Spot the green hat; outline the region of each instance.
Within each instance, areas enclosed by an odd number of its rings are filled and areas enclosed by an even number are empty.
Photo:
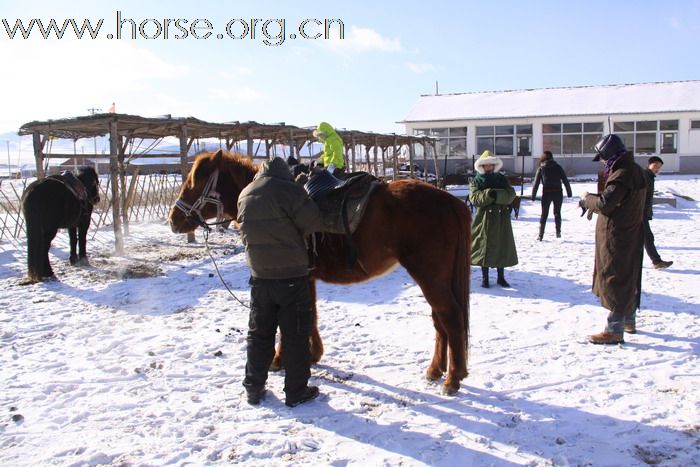
[[[502,160],[496,156],[489,150],[485,150],[477,160],[474,164],[474,167],[477,172],[481,174],[485,173],[482,165],[494,165],[494,172],[498,172],[502,168],[503,164]]]

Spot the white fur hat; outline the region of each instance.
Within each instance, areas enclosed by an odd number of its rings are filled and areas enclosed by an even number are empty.
[[[496,156],[489,150],[485,150],[476,162],[474,163],[474,167],[477,172],[483,175],[485,172],[482,166],[485,165],[494,165],[494,172],[499,172],[503,165],[502,160]]]

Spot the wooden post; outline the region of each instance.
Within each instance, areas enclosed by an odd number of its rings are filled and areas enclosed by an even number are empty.
[[[113,229],[115,237],[115,253],[121,255],[124,247],[120,211],[119,193],[118,166],[118,160],[120,149],[118,132],[118,128],[116,120],[111,120],[110,124],[110,174],[112,202],[113,225]]]
[[[32,132],[33,146],[35,158],[36,170],[36,175],[37,179],[44,178],[46,174],[44,173],[43,164],[44,160],[43,153],[43,148],[44,144],[41,139],[40,132],[36,130]]]
[[[374,165],[374,175],[377,176],[379,175],[378,168],[378,137],[375,136],[374,141],[374,155],[373,159]]]
[[[415,174],[414,173],[415,148],[414,143],[410,141],[409,146],[409,154],[410,174],[410,178],[414,178]]]
[[[386,152],[387,148],[386,146],[382,146],[381,150],[382,150],[381,156],[382,164],[382,177],[385,178],[386,176]]]
[[[295,146],[293,129],[290,128],[288,131],[289,142],[290,154],[291,157],[295,157],[300,164],[302,162],[296,157],[295,152],[296,146]]]
[[[248,157],[252,162],[253,158],[253,140],[252,129],[250,126],[247,130],[247,155]]]
[[[179,142],[180,144],[180,166],[182,178],[183,185],[188,175],[188,169],[187,158],[190,146],[193,140],[194,139],[188,140],[188,129],[185,123],[183,123],[180,128]],[[187,243],[195,243],[195,236],[194,232],[187,233]]]
[[[398,157],[399,149],[401,149],[397,147],[398,143],[397,137],[395,136],[394,135],[393,148],[393,163],[392,165],[394,177],[395,181],[398,174]]]
[[[436,146],[434,140],[431,144],[433,151],[433,158],[435,170],[436,182],[436,186],[439,186],[439,179],[440,179],[438,162]]]
[[[351,135],[351,157],[352,171],[356,171],[356,144],[354,131]]]
[[[120,209],[122,220],[122,230],[125,236],[129,236],[129,228],[128,213],[126,207],[126,194],[127,189],[126,184],[126,170],[124,162],[124,154],[127,143],[125,142],[123,145],[119,144],[118,164],[119,172],[119,180],[120,184],[119,188],[120,194]],[[120,143],[121,143],[121,136],[120,139]]]
[[[422,144],[423,146],[423,179],[426,183],[427,181],[427,157],[428,147],[425,141],[424,140]]]

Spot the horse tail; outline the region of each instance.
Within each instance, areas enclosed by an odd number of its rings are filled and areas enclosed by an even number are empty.
[[[44,268],[43,261],[43,237],[42,233],[43,229],[41,225],[41,219],[27,207],[27,200],[23,199],[23,209],[26,225],[27,247],[27,258],[28,276],[31,281],[40,281],[42,277],[42,273]]]
[[[457,222],[458,235],[457,248],[453,265],[452,284],[453,293],[462,311],[466,346],[468,352],[469,342],[469,324],[470,306],[469,301],[470,285],[471,228],[471,214],[464,204],[460,201],[455,199],[456,203],[454,205]]]

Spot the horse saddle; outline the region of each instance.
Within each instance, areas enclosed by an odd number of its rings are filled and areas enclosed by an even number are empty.
[[[88,197],[87,191],[84,185],[71,171],[65,171],[60,174],[47,177],[63,183],[69,190],[78,200],[82,202],[86,202]]]
[[[313,175],[304,186],[308,194],[317,204],[321,212],[323,228],[326,232],[349,235],[355,231],[360,222],[367,206],[369,198],[375,188],[382,183],[376,177],[364,172],[356,174],[345,180],[341,180],[332,175],[329,171],[324,170]]]

